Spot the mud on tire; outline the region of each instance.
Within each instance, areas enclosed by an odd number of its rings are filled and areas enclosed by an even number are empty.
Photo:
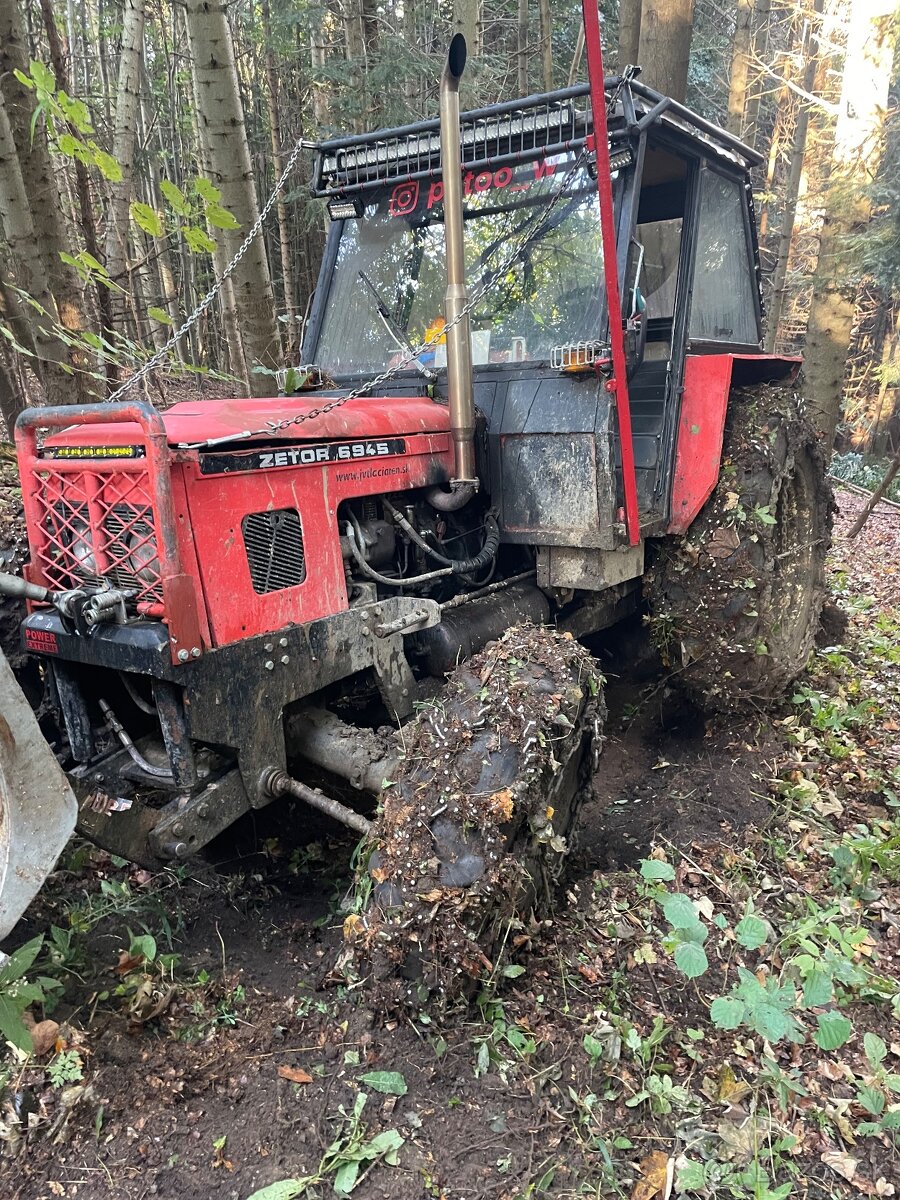
[[[680,683],[703,709],[734,710],[756,706],[778,698],[803,669],[813,646],[825,590],[825,559],[830,540],[833,499],[814,431],[802,414],[800,397],[788,386],[759,385],[731,390],[719,484],[686,535],[661,542],[645,582],[652,634],[666,662],[677,670]]]

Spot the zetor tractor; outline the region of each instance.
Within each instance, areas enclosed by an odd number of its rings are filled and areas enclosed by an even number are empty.
[[[79,829],[118,855],[151,866],[185,860],[246,813],[291,794],[364,833],[377,795],[385,809],[371,873],[374,898],[388,908],[415,887],[476,889],[507,850],[533,866],[527,847],[561,859],[603,710],[600,678],[577,640],[645,607],[653,634],[685,687],[723,711],[772,699],[804,668],[819,617],[830,505],[820,458],[791,386],[799,363],[761,353],[760,273],[749,172],[761,159],[753,149],[635,78],[603,78],[598,30],[586,29],[592,83],[458,114],[466,42],[453,39],[441,87],[441,118],[321,144],[313,183],[331,218],[322,271],[305,330],[304,367],[285,372],[278,397],[179,403],[162,414],[143,402],[26,411],[15,430],[30,551],[25,581],[6,578],[3,589],[27,597],[23,647],[38,657],[61,734],[55,748],[80,802]],[[41,829],[66,818],[44,794],[17,802],[43,805]],[[473,805],[490,800],[490,836]],[[420,867],[415,886],[396,873]]]

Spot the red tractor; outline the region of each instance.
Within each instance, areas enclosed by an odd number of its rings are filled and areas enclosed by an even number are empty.
[[[320,278],[305,332],[304,367],[285,372],[280,396],[182,403],[161,414],[145,402],[27,411],[15,429],[31,556],[25,579],[3,585],[28,597],[23,646],[39,659],[64,738],[58,750],[77,792],[94,799],[80,810],[83,831],[121,856],[152,865],[185,859],[244,814],[290,792],[362,831],[369,825],[346,796],[372,797],[400,771],[401,751],[378,728],[402,726],[424,702],[463,706],[463,692],[442,692],[446,675],[515,626],[552,626],[579,639],[647,606],[651,629],[685,686],[726,708],[773,698],[804,668],[818,621],[830,509],[821,460],[792,388],[798,362],[761,353],[760,273],[750,178],[758,153],[628,73],[603,79],[595,6],[585,5],[591,83],[458,114],[466,43],[454,38],[442,82],[441,118],[321,144],[313,185],[332,218]],[[553,837],[566,836],[583,771],[556,773]],[[569,749],[583,761],[600,710],[598,698],[569,712]],[[466,859],[450,828],[444,865]],[[473,883],[465,870],[447,877],[460,887]]]

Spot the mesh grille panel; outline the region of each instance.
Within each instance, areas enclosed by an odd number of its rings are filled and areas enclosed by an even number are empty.
[[[43,517],[38,529],[29,530],[33,559],[48,587],[59,591],[102,576],[116,586],[137,590],[139,602],[161,603],[163,599],[155,524],[148,477],[142,473],[96,471],[60,472],[44,467],[34,475],[34,493]]]
[[[292,509],[277,510],[249,514],[242,520],[242,529],[253,588],[260,595],[295,586],[303,582],[306,574],[303,538],[299,513]]]

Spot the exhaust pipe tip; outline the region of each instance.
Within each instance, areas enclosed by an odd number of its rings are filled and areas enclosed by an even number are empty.
[[[457,86],[464,72],[467,60],[467,43],[463,34],[457,32],[452,39],[448,51],[445,73],[453,84]]]

